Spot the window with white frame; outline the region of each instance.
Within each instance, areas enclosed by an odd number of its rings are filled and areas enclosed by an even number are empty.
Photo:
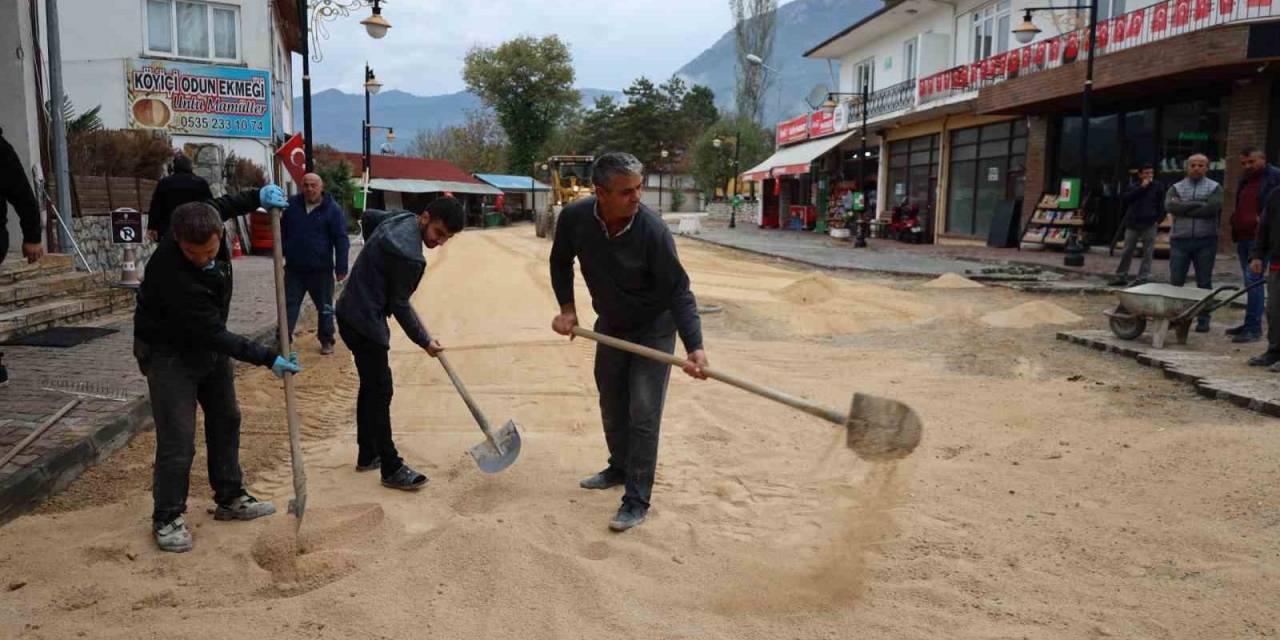
[[[1126,0],[1098,0],[1098,12],[1097,16],[1098,20],[1104,20],[1113,17],[1120,16],[1126,12]]]
[[[209,60],[239,61],[239,7],[195,0],[146,0],[147,35],[146,50],[150,54]]]
[[[1000,0],[973,11],[973,32],[974,40],[973,61],[977,62],[995,54],[1007,52],[1011,27],[1011,0]]]
[[[865,88],[868,93],[874,90],[874,58],[869,58],[856,64],[854,68],[854,84],[853,91],[860,94]]]
[[[903,75],[904,81],[913,81],[916,77],[917,55],[917,38],[908,39],[904,44],[904,55],[903,53],[904,68]]]

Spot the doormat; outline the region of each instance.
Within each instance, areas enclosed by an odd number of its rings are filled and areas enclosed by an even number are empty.
[[[22,336],[0,341],[0,346],[24,346],[66,348],[73,347],[98,338],[118,332],[116,329],[96,327],[53,327]]]

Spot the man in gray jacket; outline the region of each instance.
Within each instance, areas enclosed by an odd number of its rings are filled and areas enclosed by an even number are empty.
[[[1216,257],[1223,197],[1222,186],[1206,176],[1209,164],[1207,156],[1197,153],[1190,156],[1187,161],[1186,177],[1169,188],[1165,197],[1165,208],[1174,218],[1171,236],[1170,283],[1182,287],[1186,282],[1189,268],[1194,265],[1197,286],[1202,289],[1212,289],[1212,273]],[[1195,331],[1203,333],[1209,331],[1209,317],[1206,313],[1198,318]]]
[[[433,357],[443,350],[439,343],[431,338],[410,303],[427,267],[423,245],[430,249],[443,245],[464,226],[464,213],[460,202],[449,196],[432,201],[421,214],[367,210],[362,220],[367,242],[350,272],[348,282],[336,305],[338,332],[353,354],[359,378],[357,405],[357,471],[381,469],[382,485],[395,489],[418,490],[428,482],[427,477],[404,464],[393,442],[390,417],[393,383],[389,360],[390,333],[387,317],[394,315],[407,337]]]

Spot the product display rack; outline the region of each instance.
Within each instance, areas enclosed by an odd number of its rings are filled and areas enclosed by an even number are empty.
[[[1020,236],[1019,250],[1024,245],[1038,245],[1063,250],[1072,236],[1082,235],[1085,228],[1085,218],[1084,205],[1087,200],[1087,195],[1081,199],[1080,207],[1070,208],[1058,207],[1058,193],[1047,192],[1043,194],[1031,218],[1025,223]]]

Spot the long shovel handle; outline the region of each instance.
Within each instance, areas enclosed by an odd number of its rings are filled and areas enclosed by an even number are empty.
[[[445,355],[441,353],[435,357],[440,362],[453,385],[460,395],[480,427],[485,436],[501,455],[502,449],[491,430],[488,420],[449,363]]]
[[[300,526],[306,503],[306,478],[303,463],[299,423],[294,400],[294,382],[292,373],[286,371],[283,376],[294,491],[294,512]],[[278,208],[272,208],[270,214],[273,243],[273,256],[278,328],[278,344],[282,356],[287,357],[291,347],[286,308],[281,226],[282,211]]]
[[[847,422],[848,415],[803,398],[761,385],[728,373],[703,366],[702,370],[708,377],[794,408],[842,426]],[[674,366],[683,368],[687,361],[668,353],[595,332],[581,327],[574,327],[572,331],[574,335],[590,339],[604,345]]]

